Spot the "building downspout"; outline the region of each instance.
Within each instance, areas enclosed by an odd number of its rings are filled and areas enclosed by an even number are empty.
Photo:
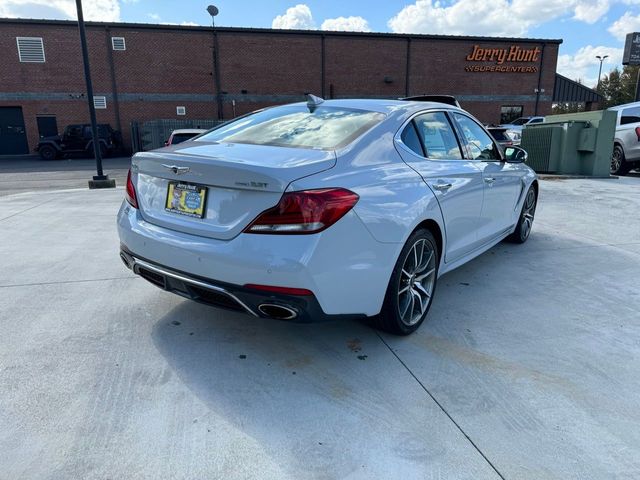
[[[322,34],[321,37],[321,97],[325,99],[325,84],[326,80],[325,73],[325,34]]]
[[[406,59],[405,82],[405,97],[410,97],[410,82],[409,78],[410,74],[410,56],[411,38],[407,36]]]
[[[117,85],[113,55],[113,51],[111,43],[111,34],[110,29],[107,25],[105,28],[105,35],[107,51],[107,57],[109,65],[110,76],[115,118],[116,126],[116,130],[122,134],[122,130],[119,106],[119,100],[118,96]]]
[[[536,98],[534,116],[538,116],[539,103],[541,91],[541,84],[544,58],[544,54],[546,43],[542,43],[542,48],[540,60],[540,67],[537,85],[536,94]]]

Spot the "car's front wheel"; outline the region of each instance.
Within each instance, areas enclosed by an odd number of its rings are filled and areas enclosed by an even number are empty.
[[[535,189],[532,185],[527,192],[515,231],[507,239],[516,243],[524,243],[528,238],[532,229],[537,203],[537,197]]]
[[[401,252],[392,273],[381,312],[376,318],[376,326],[381,329],[397,335],[407,335],[415,331],[425,319],[430,308],[436,285],[440,254],[435,238],[429,230],[419,229],[411,235]]]
[[[42,159],[45,160],[50,161],[48,160],[53,160],[57,157],[57,153],[56,149],[52,146],[48,145],[44,145],[40,147],[39,148],[39,154]]]

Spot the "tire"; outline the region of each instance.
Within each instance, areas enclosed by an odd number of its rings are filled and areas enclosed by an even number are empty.
[[[437,281],[438,268],[440,259],[440,253],[434,237],[428,229],[419,229],[410,236],[400,254],[392,273],[380,314],[373,319],[375,327],[396,335],[409,335],[419,328],[424,321],[430,309]]]
[[[611,159],[610,173],[613,175],[618,175],[623,176],[627,174],[631,169],[629,164],[625,160],[625,155],[622,146],[615,144]]]
[[[522,209],[515,230],[508,238],[509,241],[521,244],[526,242],[530,235],[534,219],[536,207],[537,207],[537,197],[535,189],[532,185],[527,192],[524,200]]]
[[[40,158],[47,161],[54,160],[55,160],[57,156],[57,152],[56,148],[50,145],[44,145],[38,148]]]

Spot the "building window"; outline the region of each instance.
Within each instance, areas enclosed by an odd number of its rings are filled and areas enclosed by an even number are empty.
[[[45,56],[43,42],[42,38],[38,37],[16,37],[19,57],[19,61],[23,63],[45,63]]]
[[[93,97],[94,107],[96,109],[106,109],[107,107],[106,97],[104,96],[95,96]]]
[[[112,45],[113,50],[118,51],[122,51],[126,50],[125,38],[123,37],[111,37]]]
[[[508,124],[514,120],[523,116],[523,106],[502,106],[501,111],[500,124]]]
[[[184,106],[177,106],[176,109],[176,114],[180,116],[186,115],[186,107]]]

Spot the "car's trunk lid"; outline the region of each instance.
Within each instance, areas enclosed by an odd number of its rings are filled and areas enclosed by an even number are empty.
[[[150,223],[191,234],[224,240],[234,238],[261,212],[277,204],[284,191],[292,181],[334,167],[336,160],[334,151],[256,145],[194,141],[150,152],[137,153],[132,160],[132,170],[136,175],[136,189],[141,216]],[[169,185],[171,181],[203,186],[207,189],[203,218],[190,217],[166,210]]]

